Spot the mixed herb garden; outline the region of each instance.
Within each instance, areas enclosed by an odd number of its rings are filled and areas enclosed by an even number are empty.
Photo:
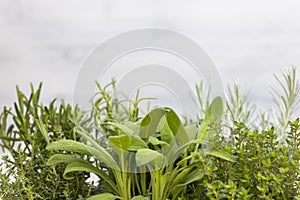
[[[257,110],[237,84],[227,88],[227,101],[218,97],[211,99],[209,89],[205,90],[202,82],[196,86],[200,115],[194,120],[179,116],[172,108],[164,107],[143,111],[140,106],[140,102],[152,100],[139,98],[139,91],[134,99],[127,100],[119,99],[115,80],[105,86],[97,84],[98,90],[91,102],[91,110],[87,111],[55,99],[46,106],[40,100],[42,85],[35,89],[31,84],[31,92],[27,97],[17,86],[17,100],[11,108],[4,107],[0,115],[0,144],[4,152],[1,163],[0,180],[0,199],[39,199],[138,200],[156,200],[239,199],[300,199],[300,116],[293,116],[300,103],[300,84],[295,67],[288,71],[282,73],[282,77],[275,76],[279,86],[271,91],[276,109],[270,112]]]

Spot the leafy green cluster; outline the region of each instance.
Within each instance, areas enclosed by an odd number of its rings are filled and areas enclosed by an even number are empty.
[[[120,198],[125,200],[136,199],[153,199],[157,200],[185,198],[187,185],[197,182],[201,180],[203,176],[202,170],[199,166],[198,154],[211,155],[230,161],[234,162],[235,158],[229,154],[215,147],[213,138],[211,136],[215,130],[210,127],[218,125],[222,117],[223,109],[221,98],[216,98],[209,107],[200,129],[194,124],[187,126],[182,124],[180,119],[172,109],[168,108],[157,108],[151,111],[144,117],[134,122],[130,121],[123,124],[113,122],[105,123],[115,129],[114,134],[107,137],[108,147],[99,145],[92,135],[82,127],[78,125],[77,133],[87,142],[82,143],[71,140],[60,140],[52,143],[46,148],[49,150],[57,150],[77,153],[78,155],[60,154],[56,154],[49,159],[48,164],[68,163],[65,172],[65,178],[70,178],[67,173],[77,171],[86,171],[94,173],[99,176],[102,182],[100,186],[103,192],[88,199],[113,199]],[[79,155],[85,155],[93,156],[99,166],[106,166],[100,169],[90,162],[84,159],[81,159]],[[202,145],[202,150],[198,149]]]
[[[75,199],[80,195],[88,195],[91,189],[89,184],[84,182],[90,175],[85,173],[77,173],[75,179],[66,181],[68,180],[63,179],[65,165],[60,165],[53,167],[46,164],[49,158],[52,154],[46,148],[49,143],[61,139],[68,139],[79,140],[79,137],[76,137],[73,132],[75,125],[70,119],[73,118],[75,110],[70,105],[66,105],[62,102],[59,106],[55,106],[55,100],[51,102],[49,106],[44,106],[39,100],[42,84],[36,91],[31,85],[31,93],[28,99],[17,87],[17,94],[18,100],[14,105],[14,109],[7,109],[6,106],[0,116],[0,137],[2,150],[8,154],[3,157],[1,164],[0,181],[0,199]]]
[[[62,103],[57,106],[53,100],[48,107],[39,103],[40,88],[32,93],[28,99],[17,89],[18,101],[14,106],[14,112],[6,107],[1,115],[0,132],[1,146],[11,155],[2,157],[4,168],[0,174],[0,194],[2,199],[66,199],[111,200],[118,199],[125,200],[208,199],[300,199],[300,120],[292,117],[300,100],[300,85],[296,75],[296,69],[291,70],[283,74],[283,82],[276,76],[281,90],[273,90],[274,101],[278,108],[273,118],[269,113],[257,113],[254,106],[250,103],[237,84],[232,88],[228,88],[229,99],[224,103],[220,96],[210,101],[210,90],[205,90],[203,83],[196,87],[200,110],[199,119],[192,121],[186,120],[184,124],[179,116],[169,107],[157,108],[143,113],[139,105],[141,101],[148,100],[139,98],[139,91],[133,100],[119,100],[115,80],[103,87],[97,83],[98,90],[91,104],[91,110],[87,112]],[[99,179],[96,183],[89,181],[90,174],[95,174]]]
[[[225,147],[227,152],[238,157],[235,163],[226,162],[213,158],[208,161],[204,159],[203,166],[207,169],[205,175],[204,180],[201,186],[203,191],[206,190],[205,194],[211,199],[300,199],[300,147],[300,125],[298,117],[294,122],[290,122],[290,129],[287,133],[288,141],[288,145],[281,145],[276,136],[273,128],[260,132],[248,130],[243,123],[236,123],[235,128],[232,132],[229,145]]]

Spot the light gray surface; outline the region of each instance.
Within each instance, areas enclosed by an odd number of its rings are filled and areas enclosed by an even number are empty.
[[[263,107],[270,104],[271,98],[268,92],[269,85],[274,85],[273,73],[279,73],[282,67],[300,66],[300,1],[269,1],[263,0],[237,1],[205,1],[155,0],[117,1],[107,0],[103,1],[95,0],[0,0],[0,105],[11,105],[15,97],[15,85],[18,84],[26,91],[30,82],[36,83],[44,81],[43,98],[46,102],[55,97],[62,98],[71,101],[74,86],[80,65],[89,52],[99,44],[112,36],[121,32],[146,27],[159,27],[177,31],[190,37],[202,46],[214,62],[222,77],[225,84],[232,83],[237,80],[244,86],[251,86],[252,90],[251,97],[255,103]]]

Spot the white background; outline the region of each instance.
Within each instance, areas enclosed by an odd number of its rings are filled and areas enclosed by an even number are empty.
[[[89,53],[100,43],[121,32],[146,27],[158,27],[177,31],[191,38],[201,46],[213,60],[225,84],[238,81],[245,87],[251,87],[251,98],[254,102],[263,107],[270,104],[271,98],[268,92],[269,86],[274,85],[273,73],[280,73],[280,68],[295,66],[300,66],[300,1],[279,1],[253,0],[249,1],[231,0],[188,1],[172,0],[121,0],[115,1],[109,0],[0,0],[0,107],[6,104],[10,106],[15,98],[15,84],[20,85],[22,89],[28,89],[30,81],[37,85],[41,80],[44,84],[43,93],[44,102],[56,97],[63,98],[71,102],[74,85],[82,62]]]

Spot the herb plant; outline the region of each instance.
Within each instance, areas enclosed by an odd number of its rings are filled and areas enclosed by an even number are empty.
[[[66,179],[69,172],[80,171],[92,172],[98,175],[104,186],[101,188],[106,188],[106,192],[89,198],[92,199],[96,198],[101,199],[109,195],[109,198],[120,198],[125,200],[129,200],[133,198],[150,198],[156,200],[184,198],[188,184],[202,180],[203,174],[203,169],[199,168],[198,161],[199,154],[210,155],[217,156],[230,161],[234,161],[234,157],[229,154],[214,147],[212,138],[214,130],[210,127],[217,126],[221,119],[223,111],[223,106],[221,98],[216,98],[209,107],[205,118],[199,131],[195,125],[184,127],[179,118],[173,110],[169,108],[158,108],[151,111],[143,118],[135,122],[129,122],[122,124],[110,122],[109,124],[117,129],[117,134],[108,136],[108,140],[109,146],[105,148],[100,145],[93,139],[92,135],[79,126],[76,133],[86,140],[86,143],[81,143],[71,140],[60,140],[52,143],[46,148],[49,150],[54,150],[74,152],[80,155],[58,154],[54,155],[49,159],[48,164],[67,163],[65,174]],[[99,169],[92,163],[78,157],[82,154],[92,156],[98,161],[98,165],[107,167]],[[198,147],[203,146],[202,152]],[[173,160],[178,157],[179,161]]]
[[[59,165],[55,167],[45,165],[51,154],[45,149],[49,143],[63,138],[67,139],[80,140],[73,134],[74,124],[70,119],[74,114],[75,110],[69,105],[62,103],[57,106],[55,104],[56,100],[52,101],[49,106],[45,106],[39,101],[41,92],[42,85],[40,85],[36,91],[31,84],[31,93],[28,97],[17,88],[17,97],[18,101],[14,104],[14,109],[9,109],[5,107],[0,116],[0,132],[1,146],[3,151],[7,152],[9,156],[4,156],[1,165],[0,181],[1,185],[0,190],[0,199],[77,199],[79,195],[87,196],[92,188],[89,184],[84,181],[90,176],[86,173],[78,173],[75,179],[71,180],[67,180],[63,179],[64,165]]]
[[[140,101],[152,100],[152,98],[140,99],[138,91],[135,99],[121,100],[114,80],[104,87],[97,83],[98,91],[91,102],[91,110],[84,111],[77,107],[54,100],[46,107],[39,101],[41,90],[41,84],[36,91],[31,85],[31,93],[28,97],[17,88],[18,99],[12,108],[5,107],[0,115],[0,145],[6,154],[2,157],[0,177],[0,199],[83,199],[96,200],[101,199],[144,200],[148,199],[157,200],[176,199],[180,200],[217,199],[300,199],[300,123],[299,116],[295,116],[300,100],[300,85],[295,67],[283,73],[282,78],[275,76],[279,84],[279,89],[272,89],[273,99],[278,110],[258,112],[238,85],[228,86],[228,99],[224,101],[219,97],[212,99],[210,89],[204,87],[203,82],[196,86],[197,98],[199,105],[199,115],[197,120],[185,120],[184,124],[172,108],[165,107],[152,109],[145,112],[140,109]],[[99,179],[91,181],[90,174],[95,174]]]

